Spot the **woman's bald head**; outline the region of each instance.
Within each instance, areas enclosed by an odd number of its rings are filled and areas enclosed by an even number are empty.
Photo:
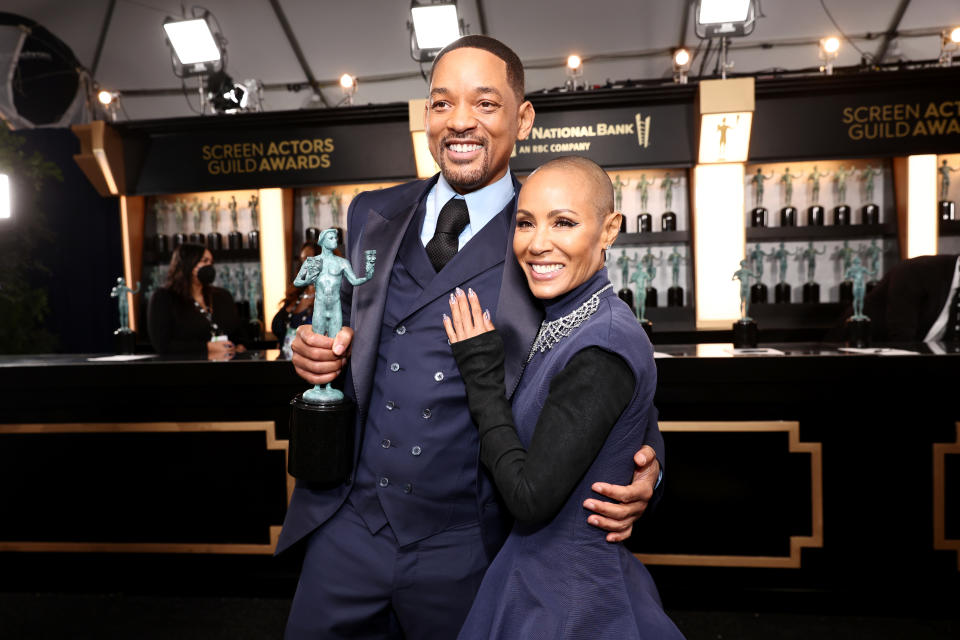
[[[582,177],[590,190],[589,199],[594,205],[595,211],[599,219],[603,219],[609,214],[614,212],[614,187],[608,175],[601,167],[591,160],[578,156],[562,156],[547,162],[536,169],[530,177],[540,173],[557,171],[574,173]]]

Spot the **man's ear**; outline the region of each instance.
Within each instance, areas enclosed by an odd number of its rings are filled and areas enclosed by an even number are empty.
[[[525,140],[529,135],[533,125],[535,117],[535,111],[533,105],[528,101],[524,101],[520,106],[518,110],[518,129],[517,140]]]

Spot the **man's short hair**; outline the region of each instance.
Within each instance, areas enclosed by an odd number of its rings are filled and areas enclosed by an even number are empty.
[[[474,48],[489,52],[506,63],[506,74],[508,83],[515,93],[519,102],[523,101],[525,94],[525,79],[523,66],[521,60],[514,51],[500,41],[488,36],[480,35],[468,35],[460,38],[447,45],[439,52],[432,65],[430,75],[430,82],[432,83],[433,72],[441,58],[451,51],[462,48]]]
[[[561,156],[545,163],[539,167],[531,174],[551,169],[555,169],[576,171],[587,179],[591,189],[591,199],[594,204],[597,216],[602,219],[614,211],[614,188],[609,176],[600,166],[590,159],[580,156]]]

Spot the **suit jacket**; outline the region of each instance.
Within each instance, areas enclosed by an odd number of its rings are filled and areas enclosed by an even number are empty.
[[[347,257],[354,266],[363,265],[363,252],[372,249],[378,251],[374,278],[355,290],[346,282],[342,294],[345,323],[354,329],[352,352],[346,372],[344,391],[357,401],[358,413],[354,455],[354,470],[356,469],[372,387],[374,371],[390,276],[405,233],[415,218],[418,207],[436,181],[436,177],[425,181],[416,181],[388,189],[360,194],[353,201],[348,212]],[[506,353],[505,378],[508,394],[512,395],[521,375],[524,361],[542,318],[542,311],[529,291],[525,277],[513,254],[512,243],[506,242],[503,278],[497,305],[497,327],[504,340]],[[353,478],[345,485],[329,490],[316,490],[298,483],[294,491],[277,548],[280,553],[324,522],[338,510],[349,493]],[[499,546],[505,533],[500,527],[484,526],[484,540],[488,550]],[[509,206],[511,238],[515,221],[516,201],[516,197]],[[514,190],[519,192],[520,184],[514,179]],[[438,295],[447,295],[448,288]]]

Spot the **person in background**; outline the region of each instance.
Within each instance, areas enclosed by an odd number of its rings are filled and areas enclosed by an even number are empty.
[[[311,323],[315,293],[315,286],[298,287],[291,284],[287,289],[285,298],[281,303],[281,308],[274,317],[271,324],[272,332],[276,336],[282,352],[288,360],[291,356],[290,345],[296,334],[297,327]],[[307,258],[320,254],[320,249],[316,243],[305,242],[301,247],[298,264],[293,272],[297,273]]]
[[[202,356],[212,359],[231,359],[236,353],[246,351],[247,336],[230,292],[212,285],[216,276],[211,252],[202,245],[195,243],[182,243],[173,253],[164,286],[156,290],[150,298],[148,312],[148,328],[151,341],[157,353]]]

